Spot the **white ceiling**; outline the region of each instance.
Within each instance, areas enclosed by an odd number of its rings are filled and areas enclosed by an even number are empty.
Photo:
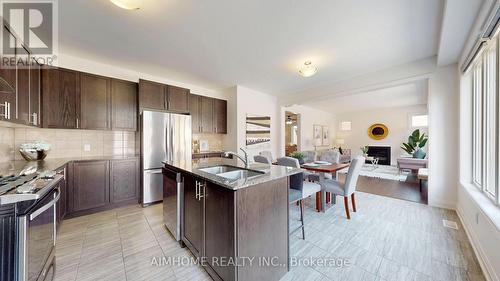
[[[59,42],[61,52],[129,68],[134,70],[211,88],[222,88],[237,84],[267,93],[281,96],[359,75],[433,56],[437,54],[443,4],[442,0],[312,0],[308,1],[290,0],[223,0],[213,1],[173,0],[145,0],[142,9],[135,11],[128,11],[117,8],[107,0],[72,0],[59,2]],[[306,60],[312,60],[319,68],[318,74],[311,78],[302,78],[297,73],[297,68]]]
[[[328,98],[313,102],[305,103],[304,104],[324,111],[339,114],[356,111],[371,110],[375,109],[397,107],[417,105],[423,105],[427,104],[427,97],[428,93],[427,80],[422,80],[410,83],[377,90],[369,91],[360,93]]]

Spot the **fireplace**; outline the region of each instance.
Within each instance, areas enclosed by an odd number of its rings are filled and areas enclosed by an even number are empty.
[[[378,164],[383,165],[391,165],[391,147],[385,146],[368,146],[368,156],[374,157],[379,159],[379,160]],[[370,163],[372,162],[367,160],[366,163]]]

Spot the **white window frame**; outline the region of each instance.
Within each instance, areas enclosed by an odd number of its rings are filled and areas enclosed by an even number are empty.
[[[500,205],[500,167],[499,163],[500,155],[500,139],[499,135],[500,117],[499,111],[500,107],[500,37],[498,33],[494,38],[489,41],[483,51],[478,57],[472,68],[472,128],[472,183],[497,205]],[[488,83],[489,74],[488,67],[495,69],[494,70],[495,83],[492,88]],[[489,56],[493,44],[496,44],[495,56],[495,60],[492,66]],[[492,103],[489,95],[491,91],[494,91],[494,102]],[[481,75],[477,79],[477,73]],[[489,122],[495,122],[493,125]],[[490,157],[493,153],[494,157]],[[491,189],[493,189],[493,195]]]
[[[420,112],[416,113],[413,113],[409,114],[409,128],[414,129],[424,129],[428,128],[429,124],[429,116],[427,112]],[[427,116],[427,126],[413,126],[413,117],[417,117],[415,116]]]

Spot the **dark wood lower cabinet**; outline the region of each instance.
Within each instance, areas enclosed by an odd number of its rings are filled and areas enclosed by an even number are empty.
[[[67,168],[66,195],[66,216],[73,217],[93,213],[126,205],[133,204],[138,204],[140,183],[139,176],[139,158],[126,158],[128,159],[84,161],[77,161],[69,163]],[[60,203],[61,207],[64,203]]]
[[[139,162],[135,159],[126,159],[124,160],[115,160],[111,161],[111,188],[110,192],[111,196],[111,203],[117,203],[132,200],[137,200],[139,197]]]
[[[73,179],[72,198],[73,206],[72,211],[82,211],[105,206],[105,205],[109,204],[109,161],[83,161],[73,163]]]

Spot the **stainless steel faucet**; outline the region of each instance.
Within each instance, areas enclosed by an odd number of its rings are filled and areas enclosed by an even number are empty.
[[[239,149],[243,152],[244,156],[240,156],[239,154],[235,153],[236,152],[228,151],[224,152],[224,156],[228,158],[231,154],[232,155],[238,158],[245,164],[245,168],[248,169],[249,167],[248,155],[247,151],[242,148]]]

